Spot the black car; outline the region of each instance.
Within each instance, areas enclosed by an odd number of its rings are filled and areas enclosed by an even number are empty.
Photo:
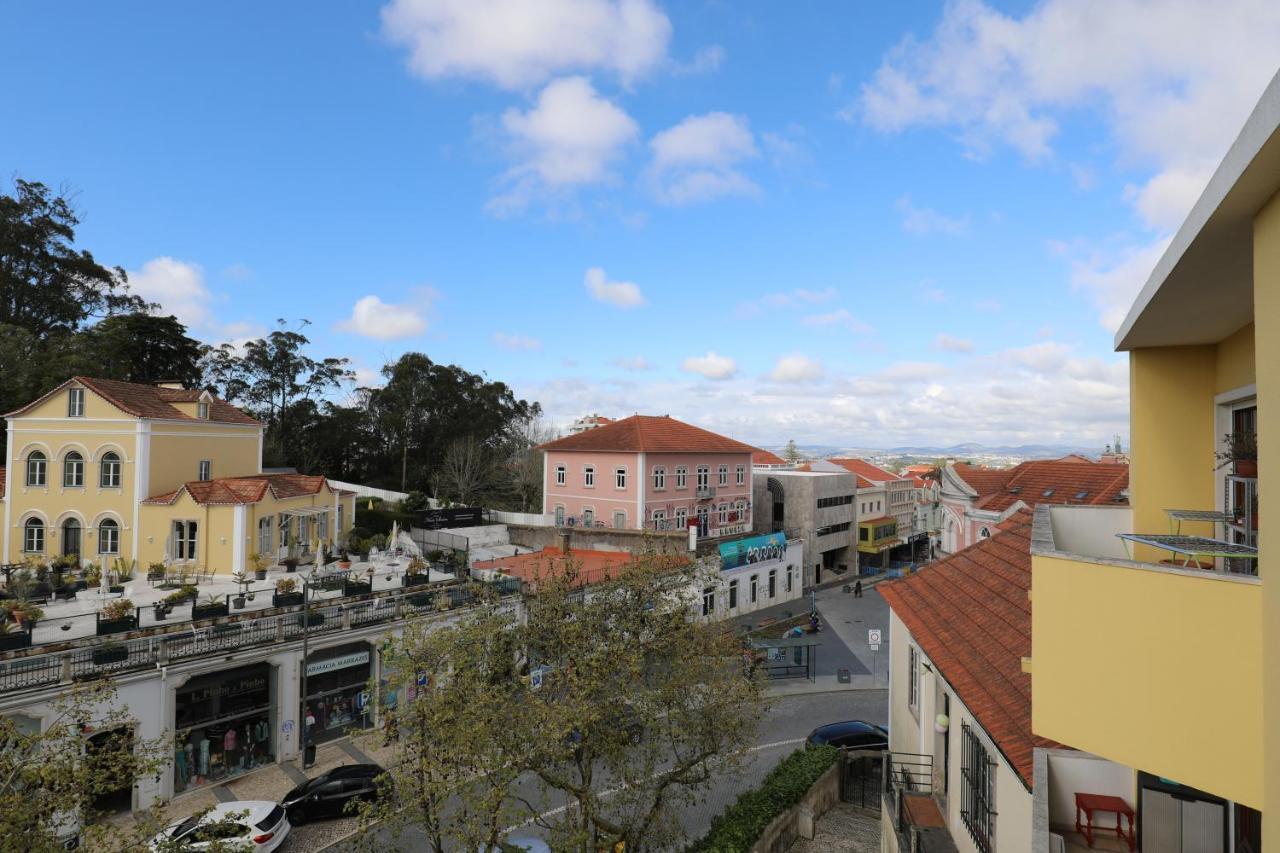
[[[282,802],[291,823],[297,825],[313,819],[338,817],[354,813],[357,806],[352,805],[352,811],[347,811],[347,804],[354,800],[376,800],[387,793],[387,781],[378,779],[385,771],[377,764],[352,764],[335,768],[296,787],[286,795]]]
[[[828,724],[814,729],[806,738],[806,746],[814,746],[829,745],[837,747],[855,749],[888,749],[889,733],[886,728],[863,721],[854,720]]]

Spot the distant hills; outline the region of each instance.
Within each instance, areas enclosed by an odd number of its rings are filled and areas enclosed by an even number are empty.
[[[886,448],[856,447],[842,447],[830,445],[798,445],[797,449],[807,457],[858,456],[947,457],[965,458],[972,457],[1016,457],[1026,459],[1052,459],[1075,453],[1096,458],[1102,451],[1103,447],[1039,444],[989,446],[976,443],[964,443],[948,446],[901,446]],[[786,447],[769,448],[781,456]]]

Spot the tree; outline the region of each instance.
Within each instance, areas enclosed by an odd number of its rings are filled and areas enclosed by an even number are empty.
[[[541,445],[556,438],[554,429],[535,418],[528,418],[512,439],[510,467],[512,488],[521,512],[541,511],[544,481],[543,452],[537,449]]]
[[[437,483],[437,496],[443,496],[465,506],[471,506],[478,498],[494,489],[500,481],[500,469],[492,451],[471,435],[453,441],[445,454],[438,472]]]
[[[736,771],[762,711],[758,680],[743,675],[740,644],[733,633],[691,618],[691,593],[706,580],[702,569],[651,553],[584,591],[585,577],[577,565],[547,566],[536,573],[522,621],[491,604],[442,624],[420,626],[389,640],[384,654],[396,663],[393,677],[401,687],[432,680],[384,711],[403,761],[388,769],[403,808],[379,807],[366,818],[380,817],[403,829],[413,826],[427,835],[433,848],[488,849],[502,827],[531,820],[547,831],[554,849],[592,853],[624,842],[627,850],[665,849],[678,841],[682,831],[674,810],[704,797],[714,779]]]
[[[76,331],[88,318],[126,311],[141,311],[150,306],[129,291],[123,269],[108,269],[97,262],[89,251],[72,249],[78,219],[69,200],[62,194],[53,194],[45,184],[16,179],[13,195],[0,195],[0,325],[25,329],[40,339]]]
[[[89,375],[147,384],[165,380],[181,382],[187,388],[198,388],[202,376],[200,364],[202,346],[188,335],[185,327],[174,317],[135,312],[107,317],[78,335],[82,366],[75,372]]]
[[[786,461],[793,464],[798,462],[803,458],[794,440],[789,440],[784,450],[784,457]]]

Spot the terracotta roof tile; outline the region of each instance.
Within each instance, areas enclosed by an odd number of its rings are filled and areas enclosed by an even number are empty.
[[[260,502],[269,489],[276,499],[286,499],[319,493],[326,482],[324,476],[295,474],[267,474],[238,477],[219,478],[207,481],[188,481],[181,489],[148,498],[144,503],[153,504],[172,504],[184,490],[198,503],[205,505],[236,505]]]
[[[8,415],[18,416],[53,396],[73,382],[81,384],[126,413],[141,418],[176,420],[198,420],[194,415],[188,414],[175,407],[173,403],[194,403],[199,401],[202,391],[198,390],[163,388],[153,385],[81,376],[77,376],[66,381],[31,403]],[[224,400],[211,395],[208,420],[212,422],[252,425],[258,425],[258,421]]]
[[[878,589],[947,682],[953,688],[1028,788],[1032,788],[1033,748],[1061,746],[1031,732],[1031,676],[1022,671],[1021,659],[1031,655],[1031,553],[1032,511],[1021,510],[1000,526],[1000,532],[905,578],[880,584]]]
[[[481,569],[500,568],[510,575],[526,583],[533,584],[540,578],[546,578],[563,573],[570,564],[579,571],[579,583],[584,585],[602,582],[618,575],[621,570],[636,561],[637,557],[629,552],[572,549],[567,556],[557,547],[545,547],[542,551],[475,562],[474,568]],[[687,564],[687,558],[681,555],[659,557],[674,566]]]
[[[832,458],[828,461],[844,468],[849,471],[875,483],[879,483],[898,480],[902,478],[860,458]]]
[[[776,454],[763,449],[754,449],[752,456],[752,463],[755,465],[783,465],[787,464],[786,460]]]
[[[663,452],[755,453],[756,449],[751,446],[666,416],[634,415],[602,426],[555,440],[539,446],[543,450],[584,451]]]
[[[1122,494],[1128,487],[1129,466],[1121,464],[1074,460],[1041,460],[1027,461],[1005,471],[1001,483],[992,469],[976,469],[970,466],[955,466],[958,474],[978,492],[977,508],[1002,512],[1020,500],[1032,507],[1041,503],[1062,504],[1113,504],[1126,502]]]

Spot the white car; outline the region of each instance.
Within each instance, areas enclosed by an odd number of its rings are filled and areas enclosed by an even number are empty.
[[[154,838],[151,844],[152,851],[198,851],[210,849],[214,842],[221,842],[226,848],[263,853],[276,850],[288,835],[291,828],[284,808],[277,803],[269,801],[233,801],[221,803],[202,815],[194,816],[171,826]]]

